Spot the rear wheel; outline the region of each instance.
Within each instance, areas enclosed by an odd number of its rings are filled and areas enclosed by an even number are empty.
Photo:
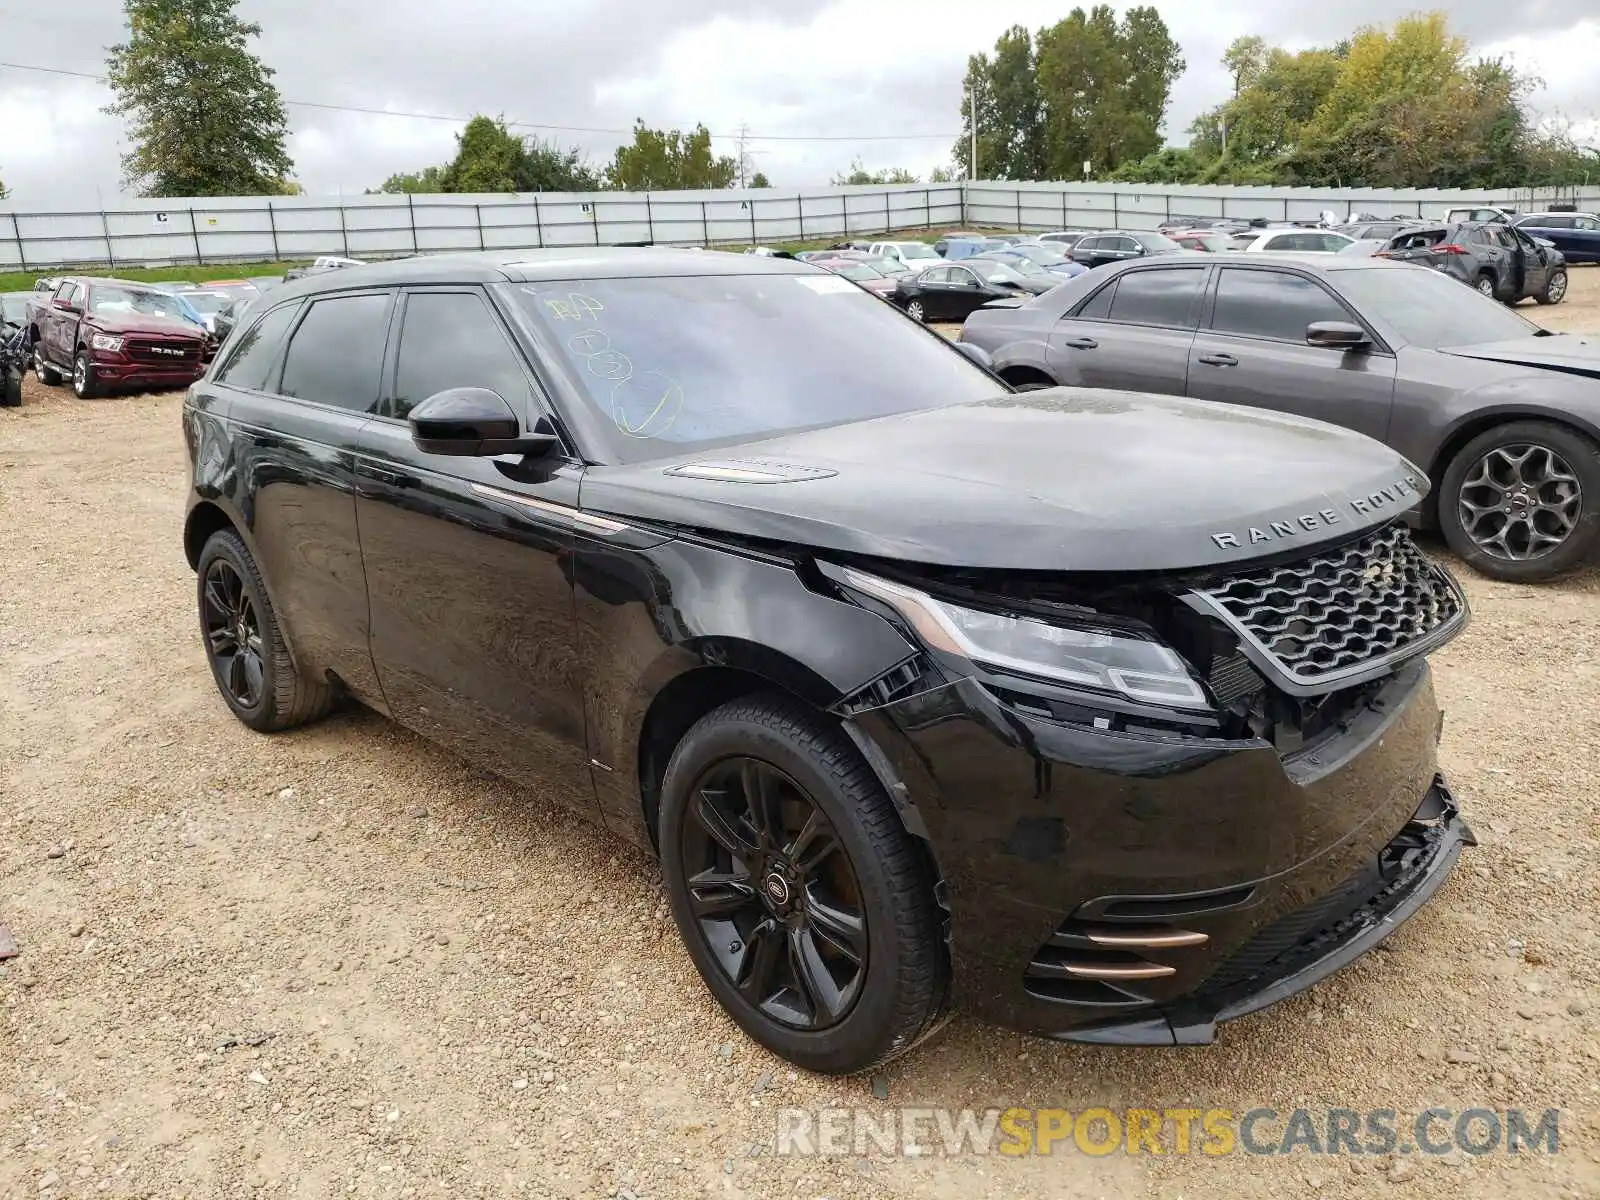
[[[33,364],[36,377],[41,384],[48,386],[56,386],[60,384],[62,377],[58,369],[48,362],[43,353],[42,347],[36,345],[33,352]]]
[[[1445,470],[1440,486],[1439,515],[1442,531],[1451,548],[1474,568],[1499,580],[1534,582],[1554,578],[1588,561],[1600,540],[1600,447],[1578,433],[1552,423],[1514,422],[1486,431],[1464,446]]]
[[[1477,291],[1492,299],[1497,298],[1497,290],[1494,276],[1487,271],[1479,275],[1474,284]]]
[[[698,721],[675,750],[664,779],[659,831],[662,861],[675,921],[706,986],[740,1026],[764,1047],[806,1069],[833,1074],[860,1072],[905,1052],[935,1028],[946,999],[947,974],[931,872],[869,767],[842,732],[788,699],[757,695],[731,702]]]
[[[1567,273],[1563,268],[1549,273],[1544,289],[1535,298],[1538,304],[1549,305],[1560,303],[1565,297],[1568,285]]]
[[[914,320],[920,323],[925,321],[925,310],[922,301],[915,299],[911,299],[906,306],[906,313]]]
[[[230,529],[213,534],[203,548],[197,566],[199,615],[207,658],[220,693],[237,718],[252,729],[264,732],[288,729],[325,715],[335,697],[330,683],[306,680],[297,672],[256,565],[241,539]]]

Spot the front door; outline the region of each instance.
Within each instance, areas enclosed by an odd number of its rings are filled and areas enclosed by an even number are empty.
[[[507,399],[530,431],[545,410],[530,373],[488,297],[477,288],[417,289],[403,295],[385,402],[361,439],[356,467],[359,493],[356,506],[371,605],[371,648],[386,697],[395,719],[494,771],[539,788],[594,818],[596,805],[585,745],[581,674],[574,649],[573,553],[583,538],[574,514],[583,467],[557,455],[535,466],[515,456],[484,458],[433,455],[417,450],[403,417],[421,400],[452,387],[484,387]]]
[[[1543,294],[1550,274],[1551,249],[1538,245],[1529,236],[1511,226],[1496,226],[1496,234],[1508,247],[1514,261],[1518,262],[1521,278],[1521,288],[1510,297],[1514,300],[1529,295],[1535,296]]]
[[[1192,342],[1187,391],[1191,397],[1280,411],[1342,425],[1383,441],[1387,437],[1397,367],[1393,355],[1381,347],[1347,350],[1311,346],[1306,343],[1307,328],[1312,322],[1329,321],[1361,324],[1360,319],[1312,277],[1275,268],[1222,267],[1209,304],[1209,316]]]

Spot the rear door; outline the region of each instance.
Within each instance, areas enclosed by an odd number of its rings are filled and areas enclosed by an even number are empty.
[[[1208,297],[1201,329],[1193,339],[1187,389],[1191,397],[1287,412],[1344,426],[1382,440],[1387,438],[1396,372],[1395,356],[1375,341],[1371,349],[1343,350],[1309,346],[1305,339],[1308,325],[1320,321],[1364,323],[1316,277],[1284,267],[1222,266]]]
[[[486,458],[433,455],[416,449],[404,418],[418,402],[452,387],[484,387],[502,396],[517,411],[527,432],[548,415],[541,388],[487,293],[476,287],[407,288],[400,301],[383,405],[361,437],[356,468],[359,488],[356,506],[371,603],[371,649],[394,718],[501,774],[540,788],[591,817],[597,815],[585,741],[580,668],[575,651],[571,566],[574,549],[584,541],[575,514],[583,466],[559,453],[533,464],[513,455]]]
[[[72,281],[65,281],[59,285],[53,295],[45,299],[41,315],[41,341],[45,349],[45,359],[62,366],[70,367],[73,356],[73,345],[81,310],[87,299],[87,289]],[[76,305],[80,311],[72,311],[59,306],[64,305]]]
[[[1119,273],[1055,326],[1050,335],[1047,356],[1052,372],[1063,384],[1184,395],[1190,355],[1209,268],[1203,264],[1172,267],[1142,266]]]
[[[954,268],[943,266],[933,266],[917,274],[911,286],[922,301],[925,320],[945,320],[950,318],[952,309],[951,293],[952,289],[951,278]]]
[[[335,673],[356,696],[382,710],[384,706],[368,649],[367,591],[356,524],[354,463],[357,440],[376,408],[394,294],[383,289],[298,300],[270,309],[230,347],[228,357],[207,385],[218,390],[234,429],[235,465],[255,552],[279,619],[305,670]]]

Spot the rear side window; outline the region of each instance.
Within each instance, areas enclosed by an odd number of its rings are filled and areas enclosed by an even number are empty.
[[[271,310],[240,336],[231,349],[228,358],[215,377],[215,382],[233,387],[251,390],[265,390],[272,367],[276,361],[283,339],[299,308],[298,304],[290,303]]]
[[[498,322],[479,296],[469,293],[418,293],[407,296],[400,344],[392,415],[403,419],[415,405],[437,393],[451,388],[474,387],[490,389],[506,399],[519,414],[530,414],[532,395],[522,363],[502,332]]]
[[[1117,281],[1113,281],[1100,289],[1075,313],[1077,319],[1100,320],[1109,319],[1113,296],[1117,287]]]
[[[1186,328],[1193,326],[1190,314],[1205,277],[1205,268],[1196,268],[1133,271],[1120,277],[1109,315],[1113,321],[1169,327]]]
[[[1351,316],[1343,306],[1318,284],[1304,277],[1283,272],[1235,269],[1224,269],[1219,280],[1211,325],[1215,332],[1303,343],[1308,325],[1318,321],[1352,321]]]
[[[1549,216],[1535,219],[1522,223],[1529,227],[1535,228],[1568,229],[1575,227],[1576,219],[1570,216]]]
[[[376,407],[386,339],[389,296],[382,293],[335,297],[314,302],[291,339],[279,390],[283,395],[359,412],[372,412]]]

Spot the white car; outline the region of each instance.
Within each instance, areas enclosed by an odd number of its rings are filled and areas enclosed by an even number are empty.
[[[870,243],[867,253],[899,263],[909,271],[919,271],[925,267],[944,262],[929,244],[914,241],[883,241]]]
[[[1326,230],[1295,228],[1268,230],[1255,238],[1242,248],[1248,252],[1274,252],[1336,254],[1355,240],[1342,234]]]

